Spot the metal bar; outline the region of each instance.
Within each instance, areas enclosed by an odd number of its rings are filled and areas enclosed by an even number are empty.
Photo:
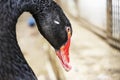
[[[108,31],[107,35],[108,35],[107,41],[112,45],[117,48],[120,48],[120,30],[119,32],[120,28],[120,1],[118,0],[107,0],[107,28],[108,26],[107,30],[108,28],[107,32]],[[111,24],[112,22],[112,26]]]
[[[120,28],[120,1],[118,0],[118,39],[120,39],[120,30],[119,32]]]
[[[113,26],[112,19],[112,0],[107,0],[107,36],[112,36],[112,31],[113,33],[112,28],[112,24]]]
[[[119,30],[118,35],[118,39],[120,39],[120,30],[119,32],[120,28],[120,1],[118,0],[118,32]]]

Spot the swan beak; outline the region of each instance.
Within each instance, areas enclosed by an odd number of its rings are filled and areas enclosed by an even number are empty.
[[[56,50],[56,53],[62,64],[63,68],[67,71],[71,70],[72,67],[70,66],[69,61],[70,63],[69,54],[69,50],[71,38],[71,35],[69,33],[68,38],[68,39],[65,45],[61,46],[62,47],[58,50]]]

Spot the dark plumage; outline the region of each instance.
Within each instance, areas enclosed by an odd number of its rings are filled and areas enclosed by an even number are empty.
[[[31,13],[35,19],[39,30],[41,33],[55,49],[55,50],[59,50],[63,44],[64,45],[66,43],[69,37],[67,37],[68,33],[67,35],[66,27],[69,27],[69,31],[72,33],[71,25],[70,24],[68,20],[64,14],[62,10],[54,1],[50,0],[0,0],[0,80],[37,80],[37,79],[35,75],[27,63],[19,47],[16,37],[16,25],[18,17],[25,11],[27,11]],[[57,21],[59,22],[56,22]]]

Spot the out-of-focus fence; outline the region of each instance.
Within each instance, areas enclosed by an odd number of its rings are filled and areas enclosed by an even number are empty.
[[[97,34],[106,40],[108,43],[117,48],[120,48],[120,1],[118,0],[91,0],[93,1],[89,0],[56,0],[57,3],[61,5],[64,10],[71,16],[76,19],[85,27],[93,32]]]
[[[108,26],[107,24],[108,28],[108,42],[114,46],[120,48],[120,1],[118,0],[108,0],[108,2],[107,6],[109,6],[107,8],[108,12],[107,10],[108,17],[107,22],[108,20]]]

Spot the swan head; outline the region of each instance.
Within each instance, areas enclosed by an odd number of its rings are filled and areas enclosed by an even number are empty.
[[[38,16],[34,16],[38,26],[38,29],[40,32],[47,40],[53,47],[55,49],[56,53],[62,64],[65,70],[68,71],[72,68],[71,67],[69,64],[69,51],[70,41],[72,34],[72,30],[71,25],[69,21],[65,15],[60,7],[54,2],[53,1],[50,5],[45,8],[44,9],[41,13],[37,13],[36,15]]]

